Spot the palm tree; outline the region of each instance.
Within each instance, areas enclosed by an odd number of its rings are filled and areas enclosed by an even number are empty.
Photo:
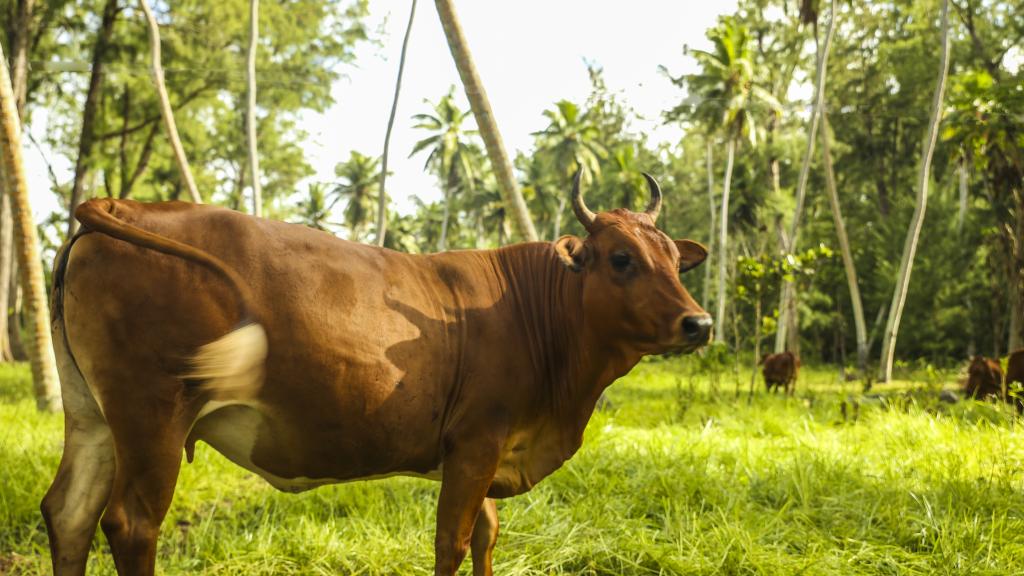
[[[257,90],[256,77],[256,61],[258,38],[258,0],[250,0],[250,35],[247,56],[247,72],[248,98],[246,112],[246,122],[248,146],[248,153],[252,184],[253,198],[253,214],[258,217],[262,217],[262,193],[260,179],[256,118],[256,94]]]
[[[580,109],[577,105],[567,100],[560,100],[555,104],[555,108],[543,111],[544,116],[549,119],[549,125],[543,130],[532,134],[537,138],[538,146],[537,153],[550,160],[555,181],[560,182],[569,181],[578,169],[582,170],[582,177],[586,183],[600,176],[600,160],[608,156],[608,152],[600,142],[601,132]],[[558,194],[557,207],[553,214],[553,239],[557,238],[561,227],[561,216],[565,209],[566,194]]]
[[[386,180],[388,173],[388,164],[390,140],[398,105],[409,42],[417,4],[417,0],[412,0],[408,22],[403,40],[393,100],[385,135],[382,157],[382,169],[380,175],[380,188],[381,194],[379,194],[376,236],[376,244],[382,247],[386,245],[387,222],[388,222],[386,186]]]
[[[758,115],[766,110],[775,113],[781,106],[770,93],[753,84],[754,73],[749,31],[733,17],[723,18],[723,23],[707,32],[714,48],[710,52],[693,49],[692,53],[701,69],[698,73],[672,80],[676,84],[688,88],[688,99],[667,114],[670,119],[687,117],[707,127],[721,127],[727,146],[719,229],[718,252],[717,320],[722,323],[726,309],[726,291],[729,201],[731,181],[736,147],[745,138],[752,146],[756,145],[758,132],[757,121]],[[716,330],[716,342],[725,342],[724,330]]]
[[[168,95],[165,85],[161,57],[159,26],[146,0],[138,0],[148,23],[152,64],[152,73],[154,82],[158,95],[161,114],[163,119],[182,180],[189,193],[191,200],[195,203],[203,203],[200,196],[179,137]]]
[[[600,141],[601,136],[600,131],[580,109],[576,104],[566,100],[559,100],[553,109],[544,110],[543,114],[549,121],[549,125],[543,130],[532,134],[538,138],[538,152],[549,154],[560,176],[567,180],[571,179],[578,169],[582,169],[584,179],[600,176],[600,160],[607,157],[608,152]]]
[[[486,92],[476,69],[458,18],[451,0],[434,0],[454,60],[486,147],[487,153],[499,184],[506,205],[511,213],[519,234],[527,240],[536,241],[538,237],[524,199],[515,179],[511,163],[495,121]]]
[[[344,222],[350,231],[350,239],[357,242],[361,239],[364,226],[368,220],[373,207],[373,202],[378,198],[380,170],[379,159],[367,156],[353,150],[348,160],[335,166],[336,175],[342,179],[331,192],[333,200],[327,208],[328,212],[338,200],[345,199]]]
[[[307,190],[307,194],[306,198],[298,202],[299,213],[298,214],[299,222],[305,225],[316,229],[330,232],[331,228],[334,224],[328,221],[330,214],[330,207],[327,197],[328,195],[323,184],[319,183],[309,183]]]
[[[927,204],[931,162],[937,140],[942,111],[950,54],[948,9],[950,0],[943,0],[941,15],[941,52],[937,82],[932,103],[929,126],[923,141],[915,208],[905,242],[902,258],[882,344],[882,356],[880,364],[880,380],[887,383],[891,380],[895,348],[901,318],[906,298],[915,255]]]
[[[60,387],[51,337],[44,275],[40,258],[38,234],[29,202],[29,196],[21,151],[20,124],[15,97],[6,60],[0,46],[0,147],[3,157],[3,184],[10,199],[15,229],[14,236],[20,268],[26,307],[30,321],[31,343],[29,351],[37,407],[41,410],[59,410],[61,406]]]
[[[469,117],[469,112],[459,109],[454,98],[454,87],[433,106],[433,113],[417,114],[413,118],[417,123],[415,128],[430,131],[431,135],[415,143],[410,158],[426,150],[428,154],[423,169],[433,172],[438,178],[444,195],[444,213],[438,245],[438,251],[447,250],[447,234],[454,195],[462,189],[471,187],[476,171],[473,163],[474,147],[470,139],[474,133],[463,126]]]

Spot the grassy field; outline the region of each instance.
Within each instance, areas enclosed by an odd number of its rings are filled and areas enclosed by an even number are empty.
[[[955,374],[930,372],[882,391],[895,400],[861,399],[856,421],[851,403],[843,420],[840,405],[854,387],[841,388],[833,371],[804,370],[795,399],[766,396],[759,387],[751,403],[734,397],[732,371],[722,376],[717,392],[689,358],[645,362],[608,391],[609,404],[592,418],[581,453],[530,493],[498,504],[503,528],[494,560],[498,575],[552,574],[1024,574],[1024,426],[999,407],[971,402],[948,406],[932,401],[938,386],[954,387]],[[439,484],[401,478],[323,488],[300,495],[283,495],[200,444],[194,464],[184,465],[174,503],[163,527],[159,563],[163,574],[429,574],[432,566],[433,510]],[[48,548],[38,505],[58,464],[62,439],[62,418],[34,411],[27,367],[0,367],[0,574],[49,574]],[[90,562],[90,574],[114,574],[104,537],[97,536]],[[904,391],[929,385],[932,391],[909,399]]]

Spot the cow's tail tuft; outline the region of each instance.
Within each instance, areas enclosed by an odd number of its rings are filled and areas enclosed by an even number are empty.
[[[184,374],[186,378],[197,379],[203,381],[202,387],[217,396],[228,395],[236,399],[251,395],[263,379],[264,362],[268,351],[267,335],[260,324],[252,322],[245,322],[221,338],[200,347],[198,351],[189,361],[190,369]]]

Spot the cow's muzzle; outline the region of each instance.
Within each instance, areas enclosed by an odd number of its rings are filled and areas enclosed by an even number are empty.
[[[699,315],[692,315],[684,317],[681,324],[682,334],[688,346],[697,347],[707,344],[710,338],[713,325],[713,321],[710,315],[705,314]]]

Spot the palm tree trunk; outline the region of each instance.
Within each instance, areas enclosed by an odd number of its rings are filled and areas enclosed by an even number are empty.
[[[148,22],[152,63],[152,75],[159,99],[160,109],[181,177],[189,193],[191,200],[195,203],[202,203],[186,156],[180,140],[164,81],[164,75],[161,62],[161,53],[159,27],[146,0],[138,0]],[[254,182],[254,188],[259,185]]]
[[[250,163],[253,196],[252,201],[253,214],[257,217],[262,217],[263,211],[263,203],[260,176],[258,149],[256,114],[257,101],[256,61],[258,42],[258,24],[259,4],[258,0],[250,0],[250,35],[247,56],[247,71],[248,97],[246,117],[249,165]]]
[[[823,106],[828,57],[838,15],[836,8],[836,0],[831,0],[830,17],[824,41],[818,48],[816,71],[816,81],[813,104],[809,121],[807,141],[799,175],[796,196],[796,205],[787,244],[783,246],[784,254],[791,254],[797,247],[802,214],[805,202],[807,185],[821,110]],[[790,316],[795,307],[792,301],[795,297],[796,287],[791,280],[783,280],[783,287],[780,291],[780,301],[779,308],[780,314],[774,352],[779,353],[785,350],[789,329],[798,330],[798,323]],[[795,333],[790,337],[799,338]],[[814,38],[817,42],[817,33]]]
[[[894,354],[901,317],[905,303],[915,255],[927,205],[931,160],[935,148],[942,111],[942,105],[948,72],[950,48],[949,41],[948,0],[944,0],[942,6],[941,53],[937,83],[932,104],[929,127],[923,142],[915,209],[907,235],[882,344],[882,356],[880,364],[880,379],[884,382],[891,381]]]
[[[74,211],[83,199],[94,139],[94,124],[98,105],[101,95],[105,55],[110,46],[113,29],[119,9],[117,0],[107,0],[104,9],[93,52],[91,74],[83,109],[82,122],[73,183],[68,208],[68,239],[77,231],[78,223],[74,216]]]
[[[417,4],[417,0],[412,0],[408,22],[403,39],[393,101],[386,130],[381,165],[378,205],[376,240],[378,246],[384,246],[387,228],[387,207],[388,203],[385,184],[388,172],[389,145],[397,110],[409,43]]]
[[[59,410],[61,406],[60,388],[50,333],[45,281],[41,262],[36,228],[29,203],[29,196],[23,163],[20,136],[20,123],[6,61],[0,47],[0,143],[3,150],[5,185],[12,205],[15,228],[15,241],[18,247],[17,254],[23,271],[22,280],[30,322],[31,343],[30,358],[36,402],[40,410]]]
[[[444,192],[443,217],[442,219],[440,236],[438,244],[438,251],[441,252],[445,251],[447,247],[447,232],[449,223],[450,205],[450,187],[446,186]]]
[[[12,81],[12,88],[14,92],[18,117],[24,121],[28,87],[27,77],[28,71],[28,59],[29,45],[34,29],[32,24],[35,0],[17,0],[17,12],[13,22],[12,35],[10,35],[12,55],[11,69]]]
[[[0,174],[0,303],[4,308],[0,313],[0,361],[6,362],[15,360],[8,332],[8,321],[7,304],[10,298],[11,274],[13,270],[12,261],[14,257],[13,244],[13,222],[10,201],[5,183],[7,178]]]
[[[708,255],[704,264],[704,283],[703,296],[704,300],[703,305],[705,309],[710,309],[712,304],[711,293],[712,271],[713,266],[711,260],[719,257],[714,253],[715,243],[714,239],[715,233],[716,211],[715,207],[713,169],[713,143],[709,134],[706,141],[706,164],[708,191],[709,209],[709,230]]]
[[[862,377],[866,376],[867,366],[867,332],[862,301],[860,294],[856,271],[843,218],[834,176],[833,163],[830,151],[830,142],[829,127],[826,108],[821,109],[821,131],[823,158],[826,181],[826,185],[838,241],[840,248],[849,290],[856,334],[857,356],[857,367]]]
[[[727,265],[728,217],[729,197],[736,142],[736,137],[729,137],[727,147],[727,163],[725,173],[722,198],[718,248],[719,252],[718,259],[718,281],[716,302],[717,306],[716,320],[719,324],[719,328],[715,332],[715,342],[725,343],[724,325],[726,306]]]
[[[521,237],[529,241],[536,241],[538,237],[526,204],[514,176],[513,169],[494,118],[492,110],[483,85],[477,71],[451,0],[434,0],[445,32],[451,53],[455,62],[479,130],[482,137],[506,206],[512,215],[516,230]]]
[[[564,194],[560,194],[558,204],[557,211],[554,217],[553,228],[552,241],[556,240],[560,237],[561,227],[561,219],[565,209],[566,201],[566,197]]]

